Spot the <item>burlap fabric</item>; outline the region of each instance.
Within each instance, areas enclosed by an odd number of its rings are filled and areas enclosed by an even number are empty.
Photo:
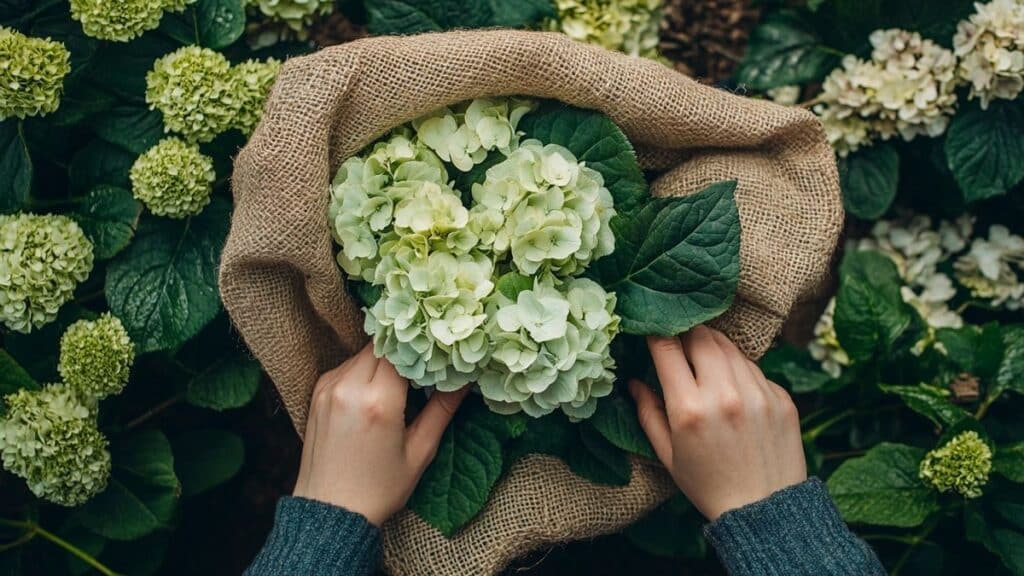
[[[445,105],[480,96],[533,95],[603,111],[623,129],[637,148],[644,167],[660,172],[651,184],[654,195],[684,195],[722,179],[738,179],[737,199],[742,224],[741,277],[734,306],[714,324],[732,337],[752,358],[760,355],[770,343],[794,302],[824,275],[843,217],[834,158],[814,117],[806,111],[737,96],[699,84],[657,63],[582,45],[556,34],[506,31],[479,31],[363,39],[291,60],[283,66],[258,129],[236,160],[233,184],[236,206],[219,276],[223,300],[241,334],[274,381],[299,433],[303,431],[311,389],[319,375],[359,349],[366,342],[358,304],[347,294],[336,265],[326,218],[329,181],[340,163],[394,126]],[[385,566],[394,575],[492,574],[519,555],[542,546],[617,531],[665,499],[673,489],[664,472],[650,462],[635,461],[631,484],[621,488],[597,487],[574,476],[558,460],[534,456],[513,467],[477,520],[450,541],[407,510],[391,521],[385,529]]]

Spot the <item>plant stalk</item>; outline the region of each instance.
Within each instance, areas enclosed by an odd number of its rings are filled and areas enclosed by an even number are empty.
[[[4,519],[0,519],[0,525],[24,529],[26,534],[15,541],[22,545],[37,535],[47,540],[71,554],[105,576],[118,576],[118,574],[81,549],[32,521],[27,521]]]

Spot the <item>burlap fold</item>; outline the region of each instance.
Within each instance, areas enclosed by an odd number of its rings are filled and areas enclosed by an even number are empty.
[[[439,107],[481,96],[524,95],[554,99],[604,112],[622,128],[638,150],[642,165],[660,173],[651,183],[654,195],[684,195],[722,179],[736,179],[742,231],[740,284],[734,306],[714,323],[754,358],[764,352],[799,295],[811,290],[824,274],[839,233],[843,216],[834,157],[815,118],[806,111],[741,97],[696,83],[660,64],[583,45],[557,34],[513,31],[477,31],[363,39],[286,62],[271,93],[262,122],[236,160],[233,182],[236,205],[221,265],[220,285],[226,308],[251,349],[275,383],[299,433],[304,428],[310,393],[318,375],[358,350],[366,341],[359,307],[346,291],[334,259],[326,216],[329,181],[341,162],[393,127]],[[385,567],[395,575],[489,574],[498,571],[513,558],[541,546],[618,531],[666,498],[673,491],[669,478],[654,464],[635,460],[631,484],[621,488],[599,487],[575,477],[556,459],[534,456],[513,467],[479,517],[451,541],[406,510],[385,528]]]

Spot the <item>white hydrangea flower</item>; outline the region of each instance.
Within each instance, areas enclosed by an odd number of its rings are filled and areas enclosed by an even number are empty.
[[[847,353],[839,343],[834,326],[834,318],[836,298],[831,298],[821,316],[816,323],[813,330],[814,338],[808,345],[808,350],[812,357],[820,363],[823,370],[833,378],[838,378],[841,374],[843,368],[850,365],[851,361]]]
[[[994,99],[1015,99],[1024,89],[1024,0],[993,0],[987,3],[975,3],[975,13],[966,20],[960,22],[953,40],[955,54],[960,60],[958,71],[959,78],[970,86],[970,98],[978,98],[983,109]]]
[[[766,94],[775,103],[788,106],[794,105],[798,103],[802,90],[801,86],[797,85],[786,85],[767,90]]]
[[[1020,276],[1024,269],[1024,238],[1011,233],[1004,225],[994,225],[989,228],[988,238],[978,237],[973,240],[969,252],[958,259],[954,265],[957,280],[971,292],[972,296],[986,300],[993,306],[1014,310],[1024,307],[1024,284]]]
[[[492,410],[501,413],[525,412],[532,417],[539,417],[560,409],[573,420],[589,418],[596,409],[597,399],[612,393],[615,363],[608,352],[610,342],[618,332],[619,318],[614,314],[615,298],[594,281],[582,278],[572,278],[562,283],[547,274],[536,278],[532,289],[521,291],[514,302],[497,290],[487,302],[488,322],[484,331],[492,341],[493,352],[479,379],[480,388],[485,400]]]
[[[413,126],[420,141],[435,152],[443,160],[451,163],[464,173],[483,161],[490,150],[499,150],[507,155],[518,143],[519,136],[517,129],[519,120],[536,105],[533,101],[517,99],[488,99],[484,98],[451,108],[445,107],[413,122]]]

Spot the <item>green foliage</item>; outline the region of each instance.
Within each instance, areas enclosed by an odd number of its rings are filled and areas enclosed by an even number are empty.
[[[936,494],[918,479],[918,468],[925,454],[924,450],[900,444],[882,443],[869,450],[864,456],[846,461],[828,479],[828,488],[846,522],[902,527],[913,527],[921,524],[932,514],[939,510]]]
[[[881,143],[854,153],[847,157],[839,159],[839,169],[844,207],[848,213],[859,218],[873,220],[881,217],[887,212],[896,196],[899,177],[899,155],[891,144]]]
[[[186,400],[194,405],[219,411],[243,406],[251,400],[257,391],[261,380],[261,372],[258,364],[243,354],[236,354],[218,360],[191,379],[187,385]]]
[[[187,497],[205,492],[229,480],[238,473],[244,463],[245,451],[243,440],[234,433],[215,429],[200,429],[188,431],[173,439],[172,446],[174,454],[174,470],[181,483],[181,497]]]
[[[33,172],[33,165],[23,136],[21,123],[13,120],[0,122],[0,213],[9,213],[17,211],[26,200],[31,188]]]
[[[855,361],[865,361],[891,352],[898,339],[911,325],[913,311],[903,301],[899,290],[900,281],[897,269],[889,259],[879,253],[868,251],[856,251],[846,253],[840,268],[840,284],[836,299],[835,326],[838,337],[844,348]]]
[[[1018,102],[1000,101],[992,102],[988,110],[982,110],[977,103],[970,104],[955,117],[949,128],[945,146],[947,160],[966,201],[970,202],[1004,194],[1024,178],[1024,107]]]
[[[112,186],[102,185],[93,189],[82,201],[71,217],[76,220],[92,243],[94,248],[94,255],[97,260],[107,260],[112,258],[129,245],[134,236],[142,210],[141,204],[134,199],[130,191]]]
[[[764,90],[780,86],[805,83],[820,80],[837,65],[840,53],[826,46],[821,37],[813,29],[809,21],[796,13],[783,11],[769,15],[752,34],[746,55],[736,72],[737,79],[755,89]]]
[[[556,13],[552,0],[519,0],[515,2],[494,0],[367,0],[365,4],[370,32],[377,35],[406,34],[441,31],[462,28],[483,28],[496,27],[523,28],[537,26],[545,17],[554,17]]]

